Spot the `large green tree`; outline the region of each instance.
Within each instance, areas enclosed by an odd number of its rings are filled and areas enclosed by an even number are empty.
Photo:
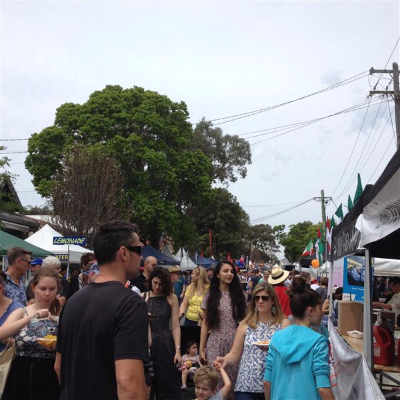
[[[16,194],[12,183],[15,178],[15,176],[8,171],[10,158],[3,156],[0,159],[0,211],[13,213],[14,212],[22,212],[21,204],[15,198]],[[6,150],[5,146],[0,146],[0,151]]]
[[[204,117],[195,127],[193,133],[192,145],[194,149],[199,149],[209,158],[212,164],[211,176],[214,182],[226,184],[237,181],[238,177],[245,178],[247,174],[247,165],[251,163],[251,151],[249,142],[239,136],[235,135],[224,134],[221,128],[213,126],[212,122],[206,121]]]
[[[186,213],[188,208],[205,201],[211,197],[211,163],[202,151],[192,148],[192,128],[188,120],[189,114],[185,103],[173,102],[166,96],[138,87],[127,89],[117,86],[108,86],[101,91],[94,92],[84,104],[65,103],[57,109],[54,125],[32,135],[28,144],[28,154],[25,165],[33,177],[33,184],[42,196],[49,197],[54,189],[57,175],[61,169],[63,157],[78,145],[88,149],[99,148],[115,160],[120,166],[125,179],[126,206],[133,221],[138,224],[145,239],[150,239],[155,246],[163,232],[173,236],[181,234],[182,226],[187,226],[187,233],[192,232]]]
[[[317,233],[318,229],[322,229],[322,223],[314,224],[310,221],[305,221],[289,226],[289,233],[280,236],[280,244],[285,247],[284,253],[286,258],[291,262],[295,262],[299,260],[303,252],[310,240],[316,241]]]
[[[209,231],[211,228],[212,238],[212,252],[215,258],[225,258],[229,252],[233,258],[237,258],[246,252],[246,237],[248,233],[249,225],[249,218],[246,212],[242,208],[235,197],[230,192],[223,188],[216,188],[212,190],[212,196],[209,202],[201,207],[196,206],[189,209],[189,215],[193,219],[198,235],[197,247],[192,250],[198,251],[203,250],[206,256],[210,255]]]
[[[277,234],[281,233],[282,229],[282,226],[272,227],[268,224],[257,224],[249,227],[248,234],[248,241],[251,246],[250,252],[252,260],[259,262],[276,262],[277,258],[275,254],[279,249],[279,245],[277,241]]]

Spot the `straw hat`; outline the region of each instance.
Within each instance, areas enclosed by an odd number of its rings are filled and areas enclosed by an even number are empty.
[[[287,279],[287,278],[289,275],[289,271],[286,271],[282,269],[282,268],[278,266],[273,268],[270,275],[268,279],[268,283],[275,285],[280,283]]]
[[[177,265],[173,266],[168,267],[168,270],[170,273],[179,272],[181,271],[180,267]]]

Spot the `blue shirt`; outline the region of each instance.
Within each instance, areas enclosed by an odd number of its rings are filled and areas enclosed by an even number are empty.
[[[26,296],[25,287],[23,283],[22,279],[19,279],[19,285],[15,284],[11,278],[8,274],[6,274],[7,276],[5,284],[5,297],[6,297],[17,302],[23,304],[21,305],[26,305],[27,301]]]
[[[0,318],[0,326],[2,326],[10,314],[15,310],[19,308],[23,308],[24,306],[18,302],[12,301],[5,312]],[[3,351],[5,347],[5,344],[2,342],[0,342],[0,351]]]
[[[177,281],[173,283],[174,291],[174,293],[178,298],[179,299],[182,293],[183,286],[185,285],[185,279],[182,277],[180,277]]]

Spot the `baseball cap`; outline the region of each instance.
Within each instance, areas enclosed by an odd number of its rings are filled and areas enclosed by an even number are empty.
[[[36,258],[31,261],[30,265],[34,266],[35,265],[42,265],[43,259],[39,258]]]

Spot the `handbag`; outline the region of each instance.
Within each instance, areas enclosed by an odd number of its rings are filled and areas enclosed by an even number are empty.
[[[2,397],[8,376],[11,368],[12,362],[16,356],[16,352],[15,341],[11,345],[9,344],[13,341],[9,340],[4,350],[0,354],[0,398]]]

